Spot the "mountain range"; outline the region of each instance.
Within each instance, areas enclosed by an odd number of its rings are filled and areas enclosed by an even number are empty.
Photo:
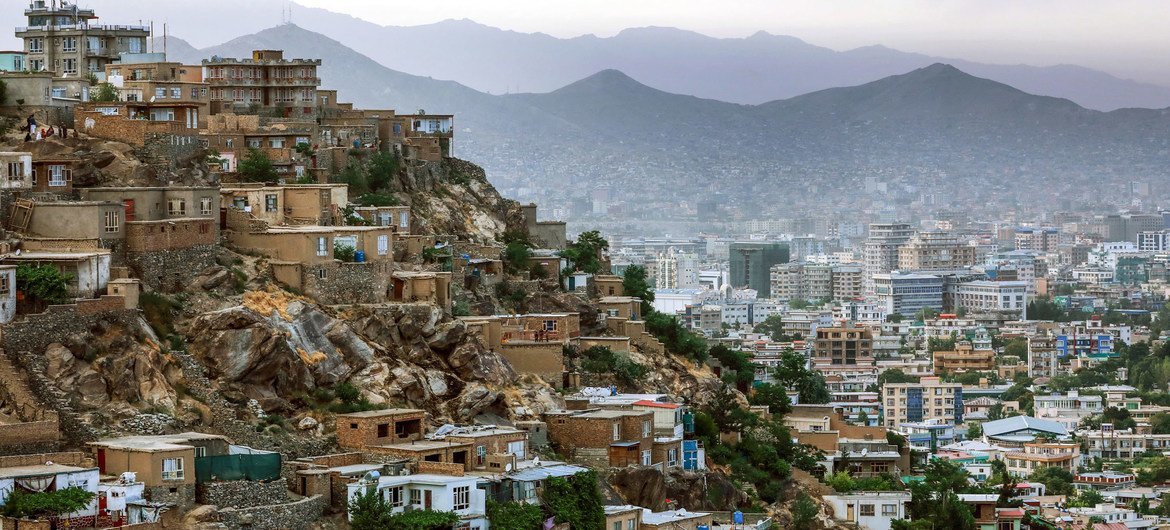
[[[869,173],[914,177],[913,190],[943,174],[955,189],[972,187],[971,195],[1007,186],[1022,193],[1030,189],[1049,191],[1064,186],[1092,189],[1108,185],[1104,177],[1164,178],[1164,168],[1170,160],[1170,110],[1124,109],[1107,112],[1087,109],[1067,99],[1037,95],[939,63],[855,86],[833,88],[752,106],[671,93],[646,85],[619,70],[606,69],[548,93],[490,95],[456,83],[394,71],[328,37],[293,25],[282,25],[199,51],[174,38],[167,44],[174,59],[193,62],[208,56],[242,57],[257,49],[285,49],[286,56],[323,58],[320,75],[326,88],[340,89],[341,99],[368,108],[393,108],[406,113],[420,109],[456,114],[456,155],[483,164],[495,184],[507,192],[555,203],[600,187],[633,189],[632,199],[675,203],[718,192],[744,205],[773,200],[782,191],[815,190],[829,179],[857,183]],[[840,200],[850,200],[846,189]]]
[[[508,31],[467,20],[449,20],[420,26],[385,26],[324,9],[303,7],[284,0],[206,0],[192,4],[138,0],[89,0],[106,21],[154,19],[161,34],[161,22],[169,19],[171,32],[214,44],[242,34],[251,34],[278,23],[287,6],[293,5],[294,20],[305,29],[324,34],[392,69],[418,75],[454,81],[487,93],[548,92],[604,69],[617,69],[648,85],[669,92],[739,103],[757,104],[834,87],[857,85],[938,63],[951,64],[970,74],[1011,85],[1027,92],[1069,99],[1089,109],[1108,110],[1128,107],[1161,108],[1170,106],[1170,87],[1125,79],[1097,70],[1071,65],[1043,66],[990,64],[905,52],[878,45],[842,51],[816,46],[795,37],[760,32],[744,38],[716,38],[681,29],[657,27],[630,28],[608,38],[591,35],[562,39],[545,34]],[[1170,78],[1154,73],[1146,76],[1170,84]]]

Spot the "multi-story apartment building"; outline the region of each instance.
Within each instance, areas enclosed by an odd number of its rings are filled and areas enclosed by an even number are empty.
[[[865,292],[864,287],[864,271],[861,266],[849,265],[835,265],[832,271],[832,298],[835,300],[849,300],[859,298],[863,296]]]
[[[1004,453],[1004,459],[1009,472],[1018,477],[1027,477],[1037,470],[1049,467],[1055,467],[1073,473],[1077,471],[1081,458],[1079,446],[1074,443],[1026,443],[1021,450]]]
[[[33,0],[24,12],[27,19],[27,26],[16,28],[16,37],[24,41],[25,64],[30,71],[47,71],[59,76],[79,77],[89,73],[102,72],[106,64],[118,59],[121,53],[136,54],[146,52],[146,40],[150,35],[150,27],[126,25],[102,25],[93,23],[98,18],[94,10],[80,8],[74,3],[63,0],[59,1]]]
[[[1087,448],[1086,454],[1093,458],[1129,460],[1138,458],[1148,451],[1161,452],[1170,450],[1170,434],[1153,434],[1148,432],[1148,428],[1142,432],[1136,432],[1132,429],[1120,430],[1114,430],[1110,424],[1099,430],[1080,431],[1077,436],[1084,441]]]
[[[1058,374],[1060,363],[1056,343],[1056,338],[1048,335],[1028,337],[1028,375],[1033,378],[1052,377]]]
[[[886,428],[897,428],[904,423],[934,420],[952,424],[961,423],[963,416],[963,392],[961,383],[944,383],[937,377],[924,377],[917,383],[889,383],[883,386],[883,413]]]
[[[1140,232],[1156,231],[1166,228],[1162,215],[1156,214],[1116,214],[1106,216],[1105,223],[1107,231],[1105,240],[1113,242],[1118,241],[1135,242]]]
[[[317,90],[321,82],[316,70],[321,64],[321,59],[285,59],[281,50],[256,50],[250,59],[213,57],[202,61],[203,78],[209,85],[212,114],[230,110],[237,113],[263,113],[274,117],[297,118],[315,118],[317,111]]]
[[[789,262],[789,250],[787,244],[781,243],[769,243],[737,242],[730,244],[729,250],[730,264],[730,281],[732,286],[737,288],[746,286],[757,291],[759,298],[772,298],[770,271],[773,265]]]
[[[995,371],[995,351],[990,349],[976,349],[969,341],[961,341],[956,344],[955,350],[949,351],[935,351],[933,355],[933,369],[936,374],[976,371]]]
[[[976,265],[976,247],[960,242],[955,236],[942,231],[923,231],[910,238],[907,243],[898,249],[898,269],[908,271],[915,270],[919,271],[932,270],[949,270]]]
[[[821,264],[801,261],[776,265],[771,268],[770,277],[773,298],[781,300],[847,300],[860,297],[863,293],[863,275],[861,267],[854,266]]]
[[[864,264],[866,280],[866,292],[874,292],[874,278],[876,274],[888,273],[896,269],[899,261],[898,248],[908,242],[914,232],[911,225],[903,223],[872,223],[869,228],[869,235],[864,244]]]
[[[1007,312],[1020,314],[1026,311],[1028,283],[1023,281],[994,281],[980,280],[960,283],[957,287],[955,303],[955,308],[975,312]]]
[[[1148,252],[1155,252],[1170,251],[1170,230],[1157,230],[1155,231],[1142,231],[1137,234],[1137,245],[1139,251]]]
[[[699,287],[698,268],[698,258],[695,254],[679,252],[673,248],[666,252],[658,255],[658,266],[655,278],[655,286],[659,289],[693,289]]]
[[[174,107],[194,108],[185,122],[195,124],[191,128],[199,127],[200,123],[205,123],[209,112],[209,86],[202,81],[202,72],[200,68],[175,62],[161,62],[153,60],[157,54],[144,54],[137,56],[125,55],[118,61],[105,66],[106,79],[118,90],[119,99],[124,102],[149,105],[149,119],[156,121],[176,121]]]
[[[863,327],[821,327],[816,330],[816,340],[814,344],[813,368],[825,375],[869,374],[876,375],[875,360],[873,356],[871,330]]]
[[[1103,398],[1098,395],[1080,395],[1078,391],[1070,391],[1066,394],[1036,395],[1034,399],[1035,417],[1058,422],[1063,424],[1071,431],[1076,429],[1084,418],[1102,413],[1104,409]]]
[[[1018,228],[1015,233],[1014,242],[1016,250],[1031,250],[1043,252],[1051,252],[1055,251],[1060,241],[1060,234],[1055,228]]]
[[[938,311],[943,310],[944,279],[938,276],[924,274],[902,273],[880,273],[873,276],[874,293],[879,303],[883,305],[887,314],[913,315],[922,310],[928,308]]]
[[[852,322],[866,324],[879,324],[885,320],[886,315],[884,311],[884,307],[872,301],[856,299],[847,299],[834,306],[833,311],[833,317],[835,321],[839,321]]]

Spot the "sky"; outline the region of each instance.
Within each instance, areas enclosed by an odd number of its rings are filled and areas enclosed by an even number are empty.
[[[1170,0],[724,0],[717,2],[706,0],[447,0],[436,2],[388,0],[296,0],[301,4],[341,12],[384,25],[419,25],[451,18],[468,18],[484,24],[522,32],[542,32],[562,38],[592,33],[604,37],[629,27],[672,26],[720,37],[743,37],[760,30],[799,37],[814,44],[840,50],[876,44],[908,51],[1005,64],[1078,64],[1102,69],[1123,77],[1162,78],[1170,64]]]

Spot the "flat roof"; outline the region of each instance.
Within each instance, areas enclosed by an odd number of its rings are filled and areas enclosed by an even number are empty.
[[[492,429],[484,429],[467,432],[447,434],[446,438],[470,438],[522,433],[528,433],[525,431],[508,427],[499,427]]]
[[[45,260],[78,260],[97,256],[108,255],[112,254],[108,249],[81,252],[77,251],[73,252],[58,252],[46,251],[24,252],[20,254],[7,254],[1,259],[8,260],[26,261]]]
[[[84,468],[59,464],[47,464],[10,467],[4,467],[0,468],[0,479],[11,478],[30,477],[89,471],[97,471],[99,468],[93,467]]]
[[[374,446],[385,449],[393,449],[411,452],[423,452],[456,447],[469,447],[472,445],[467,442],[459,442],[444,440],[420,440],[407,443],[395,444],[387,444]]]
[[[364,411],[351,413],[339,414],[335,417],[342,418],[364,418],[390,416],[412,414],[425,414],[425,411],[421,409],[399,408],[387,409]]]
[[[600,410],[598,411],[588,412],[580,414],[574,417],[592,419],[615,419],[625,417],[646,415],[651,413],[648,411],[616,410]]]
[[[155,435],[129,436],[89,442],[91,446],[151,452],[175,451],[193,448],[191,443],[202,440],[228,440],[224,436],[206,433],[192,432],[187,432],[171,435]]]
[[[646,509],[643,513],[642,520],[643,524],[649,524],[660,525],[668,522],[695,519],[705,517],[710,515],[710,513],[704,512],[690,512],[684,509],[675,511],[659,512],[650,512]]]
[[[445,484],[471,481],[476,483],[480,478],[473,476],[461,476],[430,474],[411,474],[409,475],[383,476],[379,478],[379,485],[393,485],[415,483]]]

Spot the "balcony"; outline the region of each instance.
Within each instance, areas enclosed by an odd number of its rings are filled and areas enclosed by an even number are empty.
[[[119,25],[99,25],[77,24],[64,24],[62,25],[48,25],[36,26],[16,27],[16,31],[17,37],[26,32],[47,31],[51,28],[55,31],[63,32],[72,31],[101,32],[142,32],[146,37],[151,29],[147,26]]]

